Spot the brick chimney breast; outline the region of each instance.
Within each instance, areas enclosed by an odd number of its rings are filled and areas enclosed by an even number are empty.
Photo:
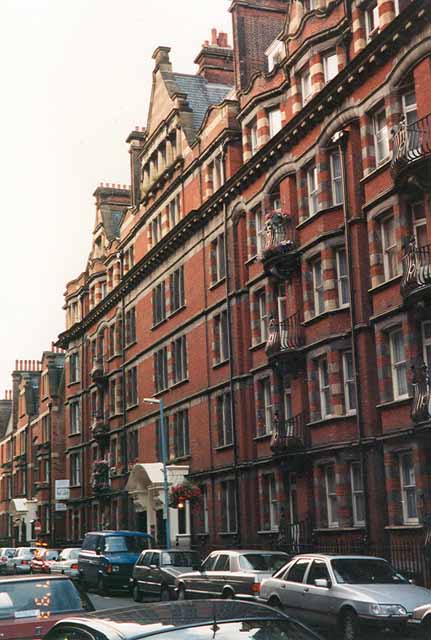
[[[211,31],[211,45],[207,39],[204,42],[201,50],[194,62],[199,66],[197,75],[203,77],[209,82],[219,84],[234,85],[233,60],[233,51],[228,42],[228,34],[223,32],[217,33],[217,29],[213,28]]]

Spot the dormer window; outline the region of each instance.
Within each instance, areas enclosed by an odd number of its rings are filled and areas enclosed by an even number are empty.
[[[365,9],[365,22],[366,36],[367,42],[371,40],[375,36],[378,31],[379,27],[379,14],[377,0],[373,0]]]
[[[274,68],[274,67],[280,63],[284,56],[284,47],[283,43],[279,40],[275,40],[266,51],[265,54],[267,56],[268,72],[271,72]]]
[[[304,105],[310,100],[312,93],[311,77],[310,70],[306,68],[301,75],[301,88],[302,104]]]

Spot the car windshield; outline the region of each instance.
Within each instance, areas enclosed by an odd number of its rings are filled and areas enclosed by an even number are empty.
[[[196,640],[196,638],[204,640],[317,640],[317,636],[294,622],[287,620],[245,620],[241,622],[233,622],[201,625],[187,628],[180,628],[156,634],[161,640]],[[60,624],[60,628],[54,629],[46,636],[47,640],[89,640],[89,634],[77,629],[62,629]],[[144,637],[144,629],[143,635],[134,637]]]
[[[49,550],[46,552],[45,559],[46,560],[57,560],[59,552],[54,550]]]
[[[199,564],[199,558],[198,554],[192,552],[180,551],[176,551],[172,552],[164,552],[162,555],[162,565],[169,565],[179,567],[192,567]]]
[[[338,583],[357,584],[404,584],[408,582],[403,576],[395,571],[387,561],[377,559],[357,558],[344,558],[342,559],[333,559],[331,563],[336,579]]]
[[[84,611],[84,605],[79,592],[70,580],[54,580],[40,579],[42,580],[4,581],[0,583],[0,619],[35,617],[45,618],[54,613]]]
[[[138,553],[144,549],[149,548],[149,539],[143,536],[107,536],[105,540],[105,545],[104,552],[134,552]]]
[[[266,554],[250,553],[239,556],[239,564],[241,569],[247,571],[264,571],[273,573],[286,564],[287,557],[279,554]]]
[[[22,549],[18,550],[17,556],[22,557],[32,558],[37,550],[38,549],[23,548],[25,549]]]

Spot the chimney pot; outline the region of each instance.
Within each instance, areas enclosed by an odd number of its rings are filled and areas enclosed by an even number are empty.
[[[15,360],[15,370],[19,369],[18,368],[18,360]]]
[[[216,45],[217,43],[217,30],[216,28],[212,28],[211,31],[211,43],[212,45]]]

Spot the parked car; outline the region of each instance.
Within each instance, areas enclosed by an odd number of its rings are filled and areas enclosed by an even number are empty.
[[[7,576],[0,578],[0,638],[11,640],[28,640],[41,637],[48,632],[55,622],[63,618],[68,614],[94,611],[94,607],[85,594],[81,594],[73,582],[68,578],[60,576],[44,576],[42,580],[39,576]]]
[[[78,558],[79,579],[83,587],[89,585],[96,586],[100,594],[104,594],[111,587],[128,588],[134,565],[141,552],[151,546],[152,537],[146,533],[130,531],[102,531],[100,532],[90,532],[86,534]]]
[[[59,551],[57,550],[42,548],[38,548],[35,552],[30,562],[30,573],[50,573],[52,563],[57,560],[59,555]]]
[[[7,564],[7,572],[13,573],[22,574],[30,573],[30,563],[36,550],[39,549],[36,547],[20,547],[16,548],[14,556],[8,559]]]
[[[412,616],[409,621],[409,626],[412,628],[416,627],[416,631],[420,632],[422,637],[426,638],[427,640],[431,639],[431,601],[427,604],[416,607],[413,612]]]
[[[318,635],[279,611],[251,602],[232,602],[214,600],[195,602],[169,602],[131,607],[99,612],[83,617],[68,618],[56,624],[46,636],[45,640],[133,640],[140,638],[150,637],[168,640],[187,640],[193,638],[211,639],[224,638],[231,640],[256,640],[260,638],[286,640],[320,640]]]
[[[77,578],[79,574],[78,569],[78,557],[80,550],[79,548],[66,548],[61,551],[59,555],[57,560],[52,562],[51,567],[51,573],[56,573],[66,575],[72,578]]]
[[[130,584],[133,597],[135,601],[141,602],[144,593],[156,595],[163,601],[170,600],[175,595],[175,578],[179,575],[200,566],[200,559],[197,552],[191,551],[174,549],[164,550],[155,549],[150,551],[146,551],[141,554],[135,564]]]
[[[368,625],[372,627],[403,629],[416,606],[426,603],[431,603],[431,591],[411,584],[384,559],[375,557],[309,554],[304,554],[296,557],[271,578],[263,582],[260,595],[260,600],[272,606],[282,607],[289,614],[317,628],[338,628],[343,638],[353,640],[360,637],[363,626]]]
[[[191,597],[201,597],[205,598],[216,597],[231,598],[235,597],[255,599],[259,593],[262,580],[269,577],[282,566],[286,564],[290,558],[286,553],[279,552],[248,550],[219,550],[211,553],[202,564],[198,571],[181,574],[176,579],[177,598],[181,600]]]
[[[7,564],[9,559],[13,557],[15,554],[16,549],[15,548],[3,547],[5,548],[0,548],[0,573],[6,573],[8,568]]]

